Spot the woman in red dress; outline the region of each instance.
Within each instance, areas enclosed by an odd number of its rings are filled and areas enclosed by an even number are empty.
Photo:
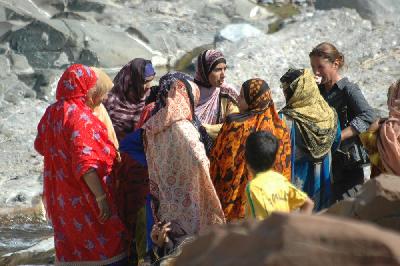
[[[35,142],[35,148],[44,158],[44,184],[43,199],[49,219],[53,225],[56,256],[56,265],[123,265],[126,257],[124,243],[124,227],[117,215],[106,181],[116,155],[115,147],[108,138],[106,126],[93,114],[91,109],[86,105],[87,95],[90,89],[95,89],[97,78],[95,72],[87,66],[76,64],[69,67],[60,78],[57,88],[56,97],[56,102],[48,107],[38,126],[38,132]]]

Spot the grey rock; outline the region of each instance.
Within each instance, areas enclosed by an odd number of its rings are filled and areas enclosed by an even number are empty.
[[[258,5],[257,5],[251,1],[245,0],[233,0],[231,2],[233,6],[232,9],[234,9],[236,14],[241,17],[247,20],[254,21],[259,21],[257,20],[263,21],[264,19],[264,24],[266,19],[274,17],[274,14],[269,11],[265,8]]]
[[[27,84],[36,92],[38,98],[50,102],[54,101],[55,96],[55,92],[58,81],[63,71],[54,69],[37,69],[33,75],[27,76],[22,80]],[[22,77],[19,78],[22,79]]]
[[[390,21],[392,22],[395,21],[399,23],[400,19],[398,15],[400,11],[400,2],[396,0],[354,0],[350,1],[344,0],[317,0],[314,6],[318,9],[324,9],[341,8],[343,7],[355,9],[363,18],[368,19],[375,23],[379,24]]]
[[[218,32],[217,37],[216,35],[217,40],[227,40],[233,42],[237,42],[245,38],[260,37],[258,36],[264,35],[264,33],[258,29],[248,24],[231,24],[226,26]]]
[[[78,13],[69,11],[65,11],[58,13],[52,16],[51,18],[54,19],[67,19],[82,20],[86,20],[88,19],[84,16]]]
[[[0,263],[3,265],[15,265],[38,264],[44,264],[46,265],[54,263],[55,258],[54,241],[54,237],[43,240],[31,247],[17,252],[13,253],[6,254],[0,257]]]
[[[60,66],[60,55],[64,57],[62,61],[66,63],[65,54],[70,62],[78,62],[93,65],[100,65],[103,67],[118,67],[123,65],[127,62],[136,57],[143,57],[151,59],[154,54],[152,50],[146,45],[144,45],[121,30],[117,30],[87,22],[81,22],[74,20],[36,20],[25,27],[10,34],[9,39],[10,47],[18,53],[22,53],[26,55],[30,64],[34,67],[39,68],[48,68]]]
[[[53,66],[54,61],[58,59],[61,52],[68,47],[68,40],[72,39],[70,31],[66,25],[61,20],[48,20],[46,21],[36,20],[26,26],[16,31],[12,32],[8,38],[10,43],[10,47],[18,53],[22,53],[26,55],[30,64],[35,67],[49,67]]]
[[[76,39],[75,40],[77,44],[81,46],[81,49],[71,48],[79,52],[79,56],[75,60],[79,62],[81,61],[91,65],[100,65],[105,68],[110,68],[122,66],[131,60],[136,57],[140,57],[152,59],[153,55],[156,55],[149,46],[143,44],[134,38],[131,38],[126,32],[86,22],[80,22],[72,20],[65,20],[65,22],[71,30]]]
[[[9,57],[11,59],[9,59],[12,66],[11,69],[16,75],[26,74],[30,74],[34,73],[34,70],[30,65],[27,59],[24,55],[20,54],[11,53]]]
[[[4,35],[5,35],[11,31],[13,27],[13,24],[9,22],[5,21],[1,21],[0,24],[0,39],[2,39]]]
[[[101,13],[103,12],[106,6],[105,1],[95,0],[66,0],[66,4],[67,2],[66,9],[72,11],[76,11],[87,12],[92,11],[96,12]]]
[[[8,56],[4,55],[0,55],[0,78],[3,78],[7,76],[11,73],[11,65]]]
[[[0,0],[0,10],[4,8],[4,14],[6,17],[6,19],[15,20],[24,20],[43,19],[52,17],[51,11],[36,5],[34,1],[16,0]],[[3,10],[0,14],[3,13]]]
[[[0,86],[4,92],[4,100],[8,102],[13,104],[17,104],[21,102],[24,98],[34,98],[36,97],[36,93],[30,88],[25,84],[17,79],[15,76],[9,76],[0,80]]]

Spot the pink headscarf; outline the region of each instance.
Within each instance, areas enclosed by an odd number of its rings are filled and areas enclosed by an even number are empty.
[[[388,100],[389,118],[382,125],[379,132],[378,149],[381,159],[386,171],[389,173],[400,176],[400,79],[389,87]]]

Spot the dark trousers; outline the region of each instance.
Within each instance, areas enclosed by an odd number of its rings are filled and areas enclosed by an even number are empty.
[[[364,181],[364,173],[362,167],[356,168],[350,170],[344,169],[341,165],[337,163],[333,160],[332,165],[332,173],[333,177],[332,190],[332,203],[342,200],[346,198],[351,198],[355,197]]]

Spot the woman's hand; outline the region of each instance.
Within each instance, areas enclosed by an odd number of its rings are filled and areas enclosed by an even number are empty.
[[[99,178],[95,169],[91,168],[83,175],[83,179],[88,186],[90,190],[93,194],[96,199],[97,205],[98,203],[99,213],[98,220],[102,223],[103,223],[111,216],[111,212],[108,204],[106,195],[102,187],[101,182]]]
[[[171,231],[170,224],[169,222],[163,225],[162,224],[160,221],[158,224],[154,224],[151,233],[151,238],[154,243],[158,246],[160,247],[164,246],[164,243],[168,242],[167,232]]]
[[[380,120],[381,119],[378,119],[376,120],[372,123],[368,129],[368,131],[373,132],[377,131],[379,129],[380,123],[379,124]]]
[[[100,223],[105,223],[111,216],[111,211],[107,201],[107,198],[105,197],[103,198],[98,200],[96,199],[98,205],[99,211],[98,219]],[[105,193],[104,196],[106,196]]]
[[[348,127],[343,130],[342,129],[341,136],[341,141],[343,141],[354,136],[357,136],[358,134],[358,133],[352,126],[348,126]]]
[[[383,123],[388,119],[386,118],[380,118],[376,120],[375,120],[368,129],[368,131],[373,132],[378,131],[380,127],[382,123]]]
[[[119,164],[122,160],[121,157],[121,156],[119,151],[117,151],[116,154],[116,159]]]

